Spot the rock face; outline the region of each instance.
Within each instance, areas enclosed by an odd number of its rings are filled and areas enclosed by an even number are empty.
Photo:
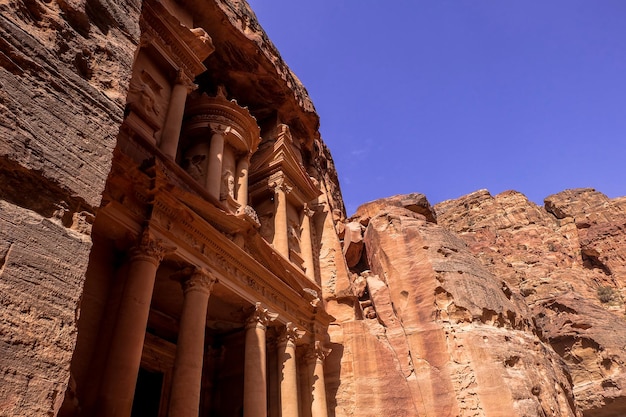
[[[10,0],[0,4],[0,210],[0,386],[0,414],[15,416],[55,415],[61,405],[70,376],[69,364],[74,348],[78,307],[91,246],[90,227],[108,174],[117,132],[122,119],[133,54],[139,39],[138,19],[141,3],[133,1],[125,2],[65,0],[52,1]]]
[[[611,200],[592,189],[570,190],[547,197],[545,208],[537,206],[515,191],[493,196],[483,190],[452,201],[446,201],[431,209],[422,195],[398,196],[362,205],[346,227],[343,244],[353,246],[360,241],[354,234],[355,224],[362,225],[362,259],[351,262],[351,288],[357,321],[345,317],[332,328],[332,339],[342,346],[344,354],[336,365],[339,369],[336,415],[531,416],[620,416],[626,413],[624,378],[626,327],[623,302],[624,224],[623,199]],[[388,384],[380,384],[380,378],[387,378]],[[371,378],[380,389],[372,388]]]

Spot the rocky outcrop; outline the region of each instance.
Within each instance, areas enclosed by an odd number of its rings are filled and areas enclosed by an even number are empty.
[[[587,416],[616,416],[624,413],[624,377],[626,322],[624,318],[623,288],[625,247],[623,230],[626,223],[621,200],[613,201],[591,188],[565,191],[545,198],[545,207],[538,207],[517,192],[506,192],[493,197],[483,190],[457,200],[445,202],[437,206],[440,222],[459,234],[468,244],[474,254],[495,273],[505,278],[512,288],[518,288],[528,306],[532,309],[539,336],[557,352],[567,364],[574,386],[577,407]]]
[[[376,348],[365,342],[354,343],[355,322],[349,321],[335,325],[331,338],[342,341],[343,349],[358,352],[367,345],[368,352],[344,356],[340,364],[341,377],[337,397],[337,415],[431,415],[435,416],[544,415],[576,416],[572,387],[562,359],[536,335],[531,312],[524,302],[523,297],[494,275],[472,254],[468,247],[458,236],[435,223],[434,213],[423,196],[392,197],[388,205],[384,200],[368,204],[359,209],[351,221],[363,225],[364,252],[359,267],[368,267],[367,271],[353,270],[353,287],[361,330],[370,334],[361,339],[376,338]],[[367,376],[380,373],[382,367],[391,383],[385,384],[407,388],[394,390],[394,395],[380,395],[370,389]],[[386,410],[399,406],[405,411],[398,414],[387,414]],[[371,351],[381,352],[366,363]],[[395,381],[402,376],[402,385]]]
[[[422,195],[398,196],[363,205],[345,226],[344,248],[350,268],[355,320],[345,320],[332,327],[331,339],[341,342],[344,350],[351,353],[337,364],[341,377],[338,386],[336,415],[381,415],[387,408],[403,403],[404,413],[388,415],[479,416],[619,416],[624,414],[624,366],[626,326],[623,299],[624,220],[623,199],[611,200],[592,189],[570,190],[546,198],[546,207],[538,207],[518,192],[506,192],[494,197],[484,190],[437,205],[433,210]],[[368,390],[368,375],[378,375],[382,365],[391,384],[402,387],[390,397],[371,392],[367,400],[360,401]],[[355,343],[354,329],[368,333]],[[367,364],[353,362],[371,356],[371,352],[378,352]],[[360,247],[361,258],[355,261],[356,247]],[[355,236],[356,225],[360,225],[361,236]],[[360,355],[360,345],[369,352]]]

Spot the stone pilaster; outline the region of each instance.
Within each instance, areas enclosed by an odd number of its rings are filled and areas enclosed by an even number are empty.
[[[328,412],[324,374],[324,359],[330,354],[331,350],[323,347],[322,341],[316,341],[314,347],[309,363],[312,369],[313,380],[312,383],[311,410],[311,417],[328,417]]]
[[[204,351],[204,345],[207,307],[211,290],[216,280],[207,270],[191,267],[171,277],[180,281],[184,292],[184,299],[180,321],[175,360],[174,364],[169,409],[169,416],[182,417],[198,417],[199,411]]]
[[[276,250],[289,260],[288,220],[287,215],[287,195],[292,189],[282,181],[274,185],[275,199],[274,231],[273,245]]]
[[[266,329],[268,324],[276,319],[277,314],[271,313],[266,309],[261,307],[261,303],[256,303],[254,310],[248,319],[246,324],[245,347],[244,372],[244,399],[243,403],[244,411],[244,417],[265,417],[267,412],[267,398],[266,385],[267,381],[266,358]]]

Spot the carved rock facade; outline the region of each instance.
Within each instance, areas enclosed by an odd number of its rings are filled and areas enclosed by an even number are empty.
[[[0,273],[2,277],[0,414],[16,416],[274,415],[328,416],[324,377],[330,317],[323,302],[321,253],[341,246],[334,229],[333,213],[343,213],[330,155],[319,137],[317,116],[306,92],[269,42],[245,2],[150,0],[138,3],[95,1],[79,2],[18,0],[0,5],[2,37],[0,111],[0,176],[1,182]]]

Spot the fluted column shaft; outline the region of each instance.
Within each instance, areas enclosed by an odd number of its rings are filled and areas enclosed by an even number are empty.
[[[141,241],[132,251],[128,273],[120,303],[97,404],[97,415],[105,417],[130,417],[137,378],[139,370],[149,312],[157,269],[165,253],[165,249],[159,240],[153,238],[144,230]]]
[[[289,259],[288,223],[287,214],[287,195],[288,189],[285,184],[279,184],[274,188],[275,194],[275,205],[274,228],[274,235],[273,242],[274,248],[288,259]]]
[[[249,160],[249,156],[246,156],[239,159],[237,166],[237,195],[236,193],[237,201],[241,207],[245,207],[248,203],[248,186]]]
[[[195,85],[183,74],[179,73],[175,84],[172,90],[166,118],[161,136],[159,149],[169,158],[174,160],[176,157],[182,124],[187,96],[191,90],[195,89]]]
[[[315,281],[314,259],[313,252],[313,246],[311,228],[311,217],[314,213],[305,205],[303,214],[301,227],[302,229],[300,247],[301,245],[301,252],[304,262],[306,276],[312,281]]]
[[[304,332],[299,330],[288,322],[278,341],[278,357],[280,385],[280,394],[281,416],[286,417],[299,417],[298,388],[298,381],[296,363],[296,340],[303,336]]]
[[[206,182],[206,188],[210,195],[219,200],[220,196],[222,176],[222,167],[224,151],[224,142],[225,144],[224,133],[221,131],[216,131],[212,134],[209,152],[208,171]]]
[[[181,316],[173,371],[169,410],[169,417],[197,417],[199,413],[202,375],[207,307],[211,290],[216,280],[206,271],[195,268],[190,268],[172,277],[180,280],[184,291],[184,298]]]
[[[267,398],[266,383],[267,379],[266,360],[266,328],[267,324],[276,318],[276,314],[269,313],[268,310],[261,307],[260,303],[257,303],[253,312],[249,318],[246,325],[245,344],[244,373],[244,397],[243,401],[244,417],[266,417],[267,409]]]

